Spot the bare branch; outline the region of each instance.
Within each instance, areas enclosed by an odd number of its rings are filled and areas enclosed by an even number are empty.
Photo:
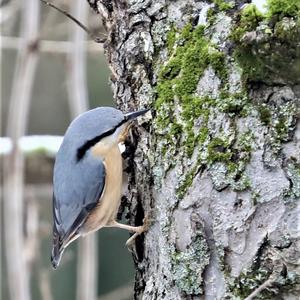
[[[63,14],[74,22],[84,30],[96,43],[101,43],[105,42],[106,38],[101,38],[97,36],[96,36],[84,25],[78,20],[69,13],[66,11],[54,5],[54,4],[44,0],[39,0],[41,1],[46,5],[51,7]]]

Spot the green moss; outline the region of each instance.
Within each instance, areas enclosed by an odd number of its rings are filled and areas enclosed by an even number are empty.
[[[257,109],[258,109],[259,115],[261,121],[264,125],[268,125],[270,124],[272,119],[272,115],[269,107],[265,104],[260,104],[262,105],[259,105]]]
[[[276,23],[274,27],[274,34],[275,38],[282,42],[299,40],[300,30],[300,18],[297,18],[297,21],[286,17]]]
[[[264,282],[267,280],[272,272],[272,266],[268,259],[268,240],[266,237],[258,250],[250,268],[248,268],[246,272],[242,272],[230,285],[229,283],[229,289],[233,295],[241,299],[245,299],[247,297],[257,288]]]
[[[239,151],[241,151],[247,154],[246,156],[244,155],[243,159],[245,159],[248,161],[250,158],[249,154],[250,154],[253,149],[252,148],[254,137],[254,136],[251,130],[244,132],[240,137],[238,141],[239,149]]]
[[[180,57],[176,56],[178,57],[171,58],[166,66],[161,70],[160,77],[166,79],[172,79],[178,75],[181,69],[181,61]]]
[[[217,14],[214,8],[209,8],[207,12],[207,21],[209,26],[213,25],[215,23],[217,16]]]
[[[167,36],[167,48],[169,53],[171,53],[173,50],[175,44],[176,38],[176,31],[173,25],[172,25],[170,30],[168,31]]]
[[[253,31],[259,24],[263,20],[263,16],[261,12],[257,8],[254,4],[250,4],[245,6],[240,15],[238,21],[236,25],[231,33],[230,37],[237,45],[234,54],[235,58],[237,59],[243,70],[243,74],[246,79],[251,78],[258,77],[256,76],[263,77],[263,64],[256,61],[256,57],[251,53],[251,49],[248,49],[248,46],[243,43],[242,40],[245,34],[245,33]]]
[[[254,30],[263,19],[263,15],[257,8],[255,4],[249,4],[245,6],[240,15],[239,20],[237,25],[234,29],[231,34],[231,39],[236,42],[239,42],[242,38],[245,33]]]
[[[222,163],[226,168],[226,175],[221,185],[230,186],[233,190],[238,191],[243,191],[251,187],[251,183],[249,178],[244,172],[246,167],[250,160],[252,150],[253,138],[254,140],[253,134],[249,131],[248,131],[238,136],[236,140],[231,142],[224,136],[215,138],[208,144],[208,154],[207,161],[209,166],[217,162]]]
[[[176,192],[177,196],[181,199],[186,193],[188,189],[192,184],[194,178],[196,174],[198,168],[196,167],[198,166],[194,166],[185,176],[183,180],[179,186],[177,187]]]
[[[269,9],[267,14],[263,15],[254,4],[246,5],[238,17],[234,28],[230,36],[231,40],[235,42],[236,46],[234,52],[234,56],[242,68],[245,81],[262,81],[268,83],[300,83],[300,51],[297,45],[300,41],[300,24],[299,1],[269,0],[268,5]]]
[[[229,142],[226,140],[216,137],[210,142],[207,149],[208,149],[208,161],[210,164],[216,162],[221,162],[219,161],[225,162],[229,162],[232,156],[232,155]]]
[[[298,0],[267,0],[267,17],[270,18],[277,15],[281,18],[286,17],[293,17],[300,16],[300,1]]]
[[[251,187],[251,183],[249,177],[244,172],[248,163],[249,163],[251,157],[251,153],[253,149],[253,143],[254,137],[251,131],[247,131],[238,136],[236,140],[231,140],[225,135],[211,139],[211,141],[205,145],[204,150],[207,154],[205,158],[201,158],[201,153],[198,157],[197,162],[186,174],[179,183],[177,188],[176,193],[179,198],[183,198],[189,188],[192,184],[193,180],[201,167],[202,163],[211,168],[215,163],[222,163],[226,169],[226,175],[223,184],[229,186],[236,191],[243,191]],[[205,132],[203,137],[207,143],[208,137],[207,132]]]
[[[236,143],[230,142],[228,137],[211,139],[208,124],[212,114],[223,112],[233,117],[244,115],[249,99],[246,92],[229,93],[228,75],[225,56],[205,35],[203,26],[194,27],[188,23],[182,30],[172,28],[168,40],[170,58],[161,68],[156,89],[157,97],[155,105],[157,116],[153,122],[157,133],[163,135],[161,150],[157,155],[170,157],[176,155],[178,159],[190,159],[197,148],[197,157],[193,159],[192,165],[178,179],[178,185],[176,190],[178,198],[182,198],[192,184],[193,179],[203,164],[210,166],[216,163],[222,162],[226,165],[229,185],[236,190],[246,190],[250,185],[249,179],[243,173],[245,166],[250,158],[251,149],[244,147],[242,139],[238,138]],[[220,96],[216,99],[209,96],[197,96],[196,91],[198,83],[204,72],[208,67],[212,68],[221,81]],[[172,158],[168,166],[164,166],[165,170],[172,166]],[[182,150],[178,154],[177,149]]]
[[[208,49],[209,45],[209,41],[203,37],[203,27],[201,26],[194,31],[188,37],[188,33],[185,29],[182,34],[185,38],[189,37],[189,39],[184,46],[179,46],[176,53],[175,52],[175,57],[179,57],[181,62],[181,76],[174,82],[176,83],[175,90],[176,95],[180,97],[184,101],[188,101],[187,97],[194,93],[198,82],[204,71],[209,63],[209,53]],[[189,26],[186,28],[190,28]]]
[[[214,102],[208,97],[198,97],[194,95],[198,83],[206,68],[211,65],[220,77],[225,78],[227,74],[224,67],[224,56],[204,35],[204,27],[200,26],[193,28],[191,24],[187,24],[181,31],[177,31],[173,28],[168,38],[168,44],[171,51],[169,60],[162,68],[159,75],[157,87],[157,99],[155,105],[158,115],[156,122],[157,127],[161,131],[167,132],[166,139],[169,144],[176,144],[179,142],[176,138],[182,132],[184,136],[184,147],[185,151],[184,155],[191,156],[196,145],[204,141],[204,136],[208,132],[204,129],[208,120],[209,108]],[[174,117],[174,102],[176,98],[182,108],[181,117],[183,120],[183,125],[179,126]],[[199,129],[199,133],[193,132],[193,121],[198,118],[203,118],[203,126]],[[179,134],[174,138],[174,132]],[[177,123],[175,127],[171,123]]]
[[[175,139],[179,139],[181,135],[182,131],[182,127],[181,125],[176,123],[177,122],[172,122],[172,124],[170,126],[170,133]]]
[[[234,127],[236,117],[243,117],[257,112],[263,126],[267,126],[272,140],[268,141],[276,151],[280,150],[282,143],[288,140],[295,123],[296,109],[292,104],[286,103],[278,107],[267,104],[258,104],[252,103],[247,91],[247,83],[253,81],[292,83],[300,82],[300,51],[295,46],[300,40],[300,24],[299,17],[295,15],[291,16],[285,11],[280,12],[272,8],[272,14],[276,14],[276,18],[264,15],[252,4],[246,5],[236,20],[236,25],[230,36],[235,45],[234,56],[243,71],[243,86],[240,92],[232,93],[229,89],[228,69],[226,57],[222,51],[206,37],[209,27],[215,20],[216,14],[221,10],[223,1],[214,1],[217,5],[208,11],[208,25],[205,29],[203,26],[193,27],[190,23],[180,30],[171,26],[167,38],[167,45],[169,58],[160,69],[157,82],[154,125],[156,133],[161,136],[159,150],[156,154],[163,166],[164,174],[176,164],[173,157],[186,163],[186,167],[178,177],[178,185],[175,191],[179,199],[184,197],[197,173],[204,166],[211,168],[221,166],[225,172],[224,179],[225,185],[236,191],[241,191],[252,187],[245,171],[250,160],[254,138],[250,131],[240,134],[235,128],[227,134],[211,130],[209,124],[216,114],[224,113],[227,119],[230,118]],[[212,68],[221,82],[219,88],[219,94],[213,98],[209,95],[199,97],[196,92],[199,81],[208,67]],[[259,42],[256,38],[256,34],[264,37]],[[254,193],[253,202],[257,198]]]
[[[213,0],[213,1],[220,11],[225,11],[230,9],[234,7],[234,2],[232,1],[217,0]]]
[[[274,157],[275,157],[279,154],[282,147],[282,143],[289,141],[291,138],[296,125],[298,116],[299,110],[294,102],[290,101],[289,102],[277,104],[270,104],[268,105],[264,103],[257,105],[254,108],[258,111],[260,119],[263,125],[267,126],[268,133],[268,137],[266,141],[266,145],[270,148]]]
[[[300,276],[286,267],[282,260],[274,259],[274,252],[272,248],[270,252],[270,244],[266,236],[256,254],[255,258],[253,259],[251,267],[249,267],[236,278],[231,283],[229,279],[229,291],[231,292],[231,296],[235,296],[239,299],[246,299],[253,291],[259,287],[269,279],[272,280],[270,287],[272,288],[262,290],[254,299],[267,299],[280,298],[287,290],[292,289],[299,283]],[[280,253],[277,254],[281,257]]]
[[[165,82],[161,82],[157,87],[157,91],[158,95],[157,99],[155,103],[155,107],[158,109],[159,108],[165,103],[170,103],[172,102],[174,98],[173,85],[171,81],[163,81]]]
[[[225,112],[233,116],[236,115],[240,116],[244,116],[246,113],[246,106],[249,102],[249,98],[246,92],[245,91],[236,93],[229,93],[228,91],[224,90],[220,93],[220,96],[218,100],[217,105],[220,110],[220,111]]]
[[[228,75],[227,68],[223,67],[225,66],[225,56],[223,52],[219,51],[214,48],[210,48],[209,57],[209,62],[212,67],[216,73],[216,74],[223,83],[228,79]]]

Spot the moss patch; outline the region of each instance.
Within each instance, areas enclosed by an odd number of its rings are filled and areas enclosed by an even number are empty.
[[[218,73],[225,77],[224,72],[221,68],[222,62],[224,63],[224,57],[223,53],[217,50],[204,35],[204,27],[200,26],[193,28],[191,24],[187,24],[179,33],[175,29],[171,29],[167,42],[170,53],[170,60],[163,66],[159,75],[157,87],[157,98],[155,105],[158,115],[155,123],[159,132],[166,136],[166,144],[170,147],[177,145],[182,134],[185,136],[184,151],[184,155],[191,156],[196,143],[203,141],[206,137],[205,124],[201,127],[198,134],[192,131],[194,126],[193,121],[199,118],[203,118],[203,122],[207,124],[209,106],[213,105],[214,101],[208,97],[198,97],[194,94],[198,83],[205,70],[209,65],[213,65]],[[182,110],[179,117],[175,117],[175,108],[180,106]],[[176,37],[176,42],[174,42],[174,33]]]
[[[258,110],[260,119],[263,124],[268,126],[271,122],[272,118],[272,114],[269,107],[265,104],[260,104],[262,105],[258,105]]]
[[[240,13],[237,18],[235,26],[231,34],[231,39],[236,44],[234,55],[243,70],[243,76],[246,81],[262,81],[268,83],[295,84],[300,82],[300,48],[297,46],[300,42],[300,25],[299,0],[294,0],[290,1],[286,0],[267,0],[268,12],[264,15],[258,10],[254,4],[247,5]]]
[[[234,1],[230,1],[218,0],[213,0],[213,2],[220,11],[226,11],[234,7]]]
[[[160,71],[156,90],[157,94],[155,105],[157,116],[154,123],[157,134],[164,135],[157,155],[170,158],[175,156],[179,159],[191,159],[196,149],[198,153],[197,157],[193,159],[193,165],[188,167],[183,176],[179,178],[177,189],[177,197],[182,198],[192,183],[193,179],[202,165],[210,166],[218,162],[224,163],[228,171],[228,182],[240,190],[248,188],[250,184],[242,174],[245,168],[246,160],[239,157],[244,156],[249,160],[251,149],[243,148],[240,138],[237,137],[235,143],[228,142],[226,136],[219,138],[211,138],[209,130],[209,120],[221,112],[226,113],[229,118],[244,115],[249,99],[246,92],[229,93],[228,74],[224,53],[205,36],[203,26],[194,27],[189,24],[179,31],[172,27],[169,34],[167,43],[170,57]],[[219,97],[213,99],[210,95],[201,96],[197,95],[196,89],[200,79],[209,66],[221,82]],[[171,168],[176,162],[172,159],[167,159],[171,162],[164,170]],[[177,153],[178,148],[181,152]]]
[[[279,18],[288,17],[300,16],[300,1],[298,0],[268,0],[267,3],[268,10],[267,15],[268,18],[271,18],[275,16],[278,16]]]

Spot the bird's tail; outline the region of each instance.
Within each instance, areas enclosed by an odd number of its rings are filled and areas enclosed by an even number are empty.
[[[57,269],[58,265],[59,265],[62,255],[64,251],[69,244],[75,240],[80,236],[77,232],[78,231],[75,232],[70,236],[66,238],[65,235],[62,239],[55,228],[55,230],[53,232],[53,244],[51,256],[51,262],[54,269]]]
[[[51,262],[54,269],[58,269],[57,268],[60,262],[64,249],[64,247],[61,247],[61,246],[58,241],[56,244],[54,241],[51,256]]]
[[[53,230],[53,245],[51,255],[51,262],[54,269],[58,269],[57,268],[60,262],[63,252],[65,248],[61,241],[61,238],[59,233],[57,229],[55,224],[54,223]]]

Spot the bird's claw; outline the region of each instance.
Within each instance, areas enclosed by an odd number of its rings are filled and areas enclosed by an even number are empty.
[[[143,224],[142,226],[138,226],[136,231],[126,242],[126,246],[129,248],[131,248],[134,242],[137,237],[138,236],[143,233],[148,231],[152,224],[154,219],[153,217],[153,213],[151,210],[150,213],[149,213],[145,216],[143,220]]]
[[[138,232],[135,233],[127,240],[125,244],[127,248],[131,251],[131,249],[136,238],[140,233],[136,233]]]

